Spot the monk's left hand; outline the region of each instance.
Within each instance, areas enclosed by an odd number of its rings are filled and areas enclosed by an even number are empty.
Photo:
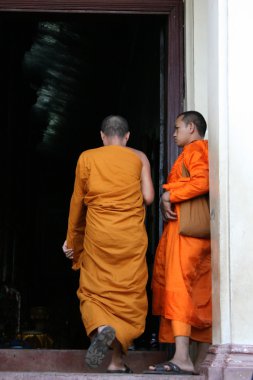
[[[175,211],[174,212],[174,207],[171,203],[169,199],[170,199],[170,195],[168,191],[166,192],[164,192],[160,200],[160,207],[164,222],[168,222],[170,220],[177,220],[177,215]]]
[[[64,252],[66,257],[70,259],[73,259],[74,255],[74,250],[72,248],[68,248],[67,245],[67,241],[65,241],[62,247],[63,251]]]

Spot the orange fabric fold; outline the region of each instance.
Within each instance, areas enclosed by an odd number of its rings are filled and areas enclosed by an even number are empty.
[[[184,323],[184,322],[172,320],[171,323],[172,328],[174,337],[179,336],[187,336],[187,337],[191,335],[191,325]]]
[[[88,335],[97,327],[103,325],[110,325],[115,328],[117,337],[126,352],[134,339],[141,335],[144,330],[147,311],[146,285],[147,279],[146,251],[147,247],[147,236],[144,222],[145,218],[145,209],[141,189],[141,177],[142,163],[138,156],[129,148],[117,146],[106,146],[86,151],[80,156],[77,166],[75,184],[70,209],[67,239],[67,246],[77,250],[73,264],[73,269],[80,268],[80,285],[77,293],[80,300],[80,308],[84,325]],[[86,219],[86,226],[76,223],[80,220]],[[116,164],[111,167],[110,163],[113,159]]]
[[[211,327],[203,328],[199,329],[192,326],[190,328],[190,332],[191,333],[187,334],[187,325],[189,329],[189,325],[185,324],[185,329],[182,324],[181,326],[183,327],[181,330],[179,324],[176,328],[176,330],[174,330],[173,322],[179,323],[177,322],[179,321],[173,321],[166,319],[162,316],[160,322],[159,337],[159,341],[162,343],[175,343],[175,336],[190,336],[191,340],[192,341],[208,343],[212,343],[212,329]]]

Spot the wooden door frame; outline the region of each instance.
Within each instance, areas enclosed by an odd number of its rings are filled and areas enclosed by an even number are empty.
[[[33,13],[31,12],[50,13],[97,13],[102,14],[106,13],[117,14],[158,14],[167,16],[167,35],[165,48],[167,51],[167,55],[165,71],[165,103],[164,107],[166,111],[165,116],[166,124],[164,132],[165,145],[168,149],[165,149],[164,165],[165,173],[169,170],[178,154],[178,149],[172,140],[172,135],[174,128],[174,124],[177,114],[183,111],[184,97],[184,54],[183,31],[183,19],[184,5],[183,0],[83,0],[35,0],[0,0],[0,13],[12,12]]]

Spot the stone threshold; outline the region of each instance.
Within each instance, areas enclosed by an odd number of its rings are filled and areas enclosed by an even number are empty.
[[[0,380],[63,380],[114,380],[118,379],[123,380],[163,380],[167,379],[172,380],[205,380],[205,376],[198,376],[168,375],[157,375],[135,374],[106,374],[96,373],[92,374],[82,373],[70,373],[48,372],[0,372]]]

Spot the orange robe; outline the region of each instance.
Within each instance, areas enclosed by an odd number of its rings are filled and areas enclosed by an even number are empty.
[[[74,249],[75,255],[72,269],[80,269],[80,285],[77,293],[80,300],[80,308],[84,325],[88,335],[95,329],[102,325],[110,325],[115,328],[117,337],[126,352],[134,339],[141,335],[144,330],[147,311],[147,299],[146,294],[147,272],[146,258],[147,240],[145,225],[145,210],[141,188],[142,161],[130,148],[118,146],[105,146],[83,152],[78,160],[74,190],[71,200],[67,236],[67,246]]]
[[[191,326],[190,337],[194,340],[204,342],[211,342],[211,322],[212,318],[211,303],[211,258],[210,239],[202,239],[183,236],[178,233],[180,216],[180,202],[209,192],[208,144],[207,140],[198,140],[184,147],[183,151],[175,162],[166,183],[163,187],[170,192],[170,201],[174,204],[178,219],[165,224],[164,230],[157,248],[155,259],[152,283],[153,295],[153,314],[162,316],[160,325],[159,338],[161,342],[174,342],[174,335],[171,321],[182,322]],[[182,162],[190,172],[190,177],[182,177]]]

